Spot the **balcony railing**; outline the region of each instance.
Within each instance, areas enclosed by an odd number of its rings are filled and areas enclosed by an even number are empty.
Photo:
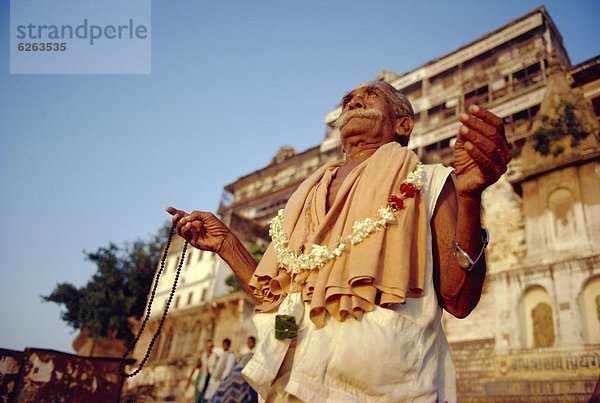
[[[424,123],[428,126],[434,125],[439,123],[445,120],[456,116],[456,111],[453,107],[452,109],[447,109],[433,113],[428,115],[427,119]]]
[[[521,78],[514,78],[513,85],[513,89],[516,90],[522,89],[542,81],[543,79],[543,75],[541,70],[532,73],[527,75]]]
[[[489,100],[489,94],[487,91],[486,93],[465,98],[465,110],[467,110],[471,104],[481,105],[486,104]]]

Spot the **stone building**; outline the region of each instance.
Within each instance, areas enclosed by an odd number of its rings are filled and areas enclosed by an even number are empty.
[[[231,227],[244,241],[269,242],[267,229],[269,220],[274,217],[278,210],[284,207],[288,199],[302,181],[324,164],[342,158],[341,152],[338,146],[340,141],[333,141],[333,148],[325,140],[322,144],[299,153],[289,146],[283,146],[272,159],[269,165],[242,177],[225,187],[222,201],[218,213],[225,221],[234,220]],[[250,221],[259,227],[254,231],[245,231],[242,224],[238,222],[240,218]]]

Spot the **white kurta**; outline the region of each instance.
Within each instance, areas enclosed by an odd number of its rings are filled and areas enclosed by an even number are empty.
[[[427,271],[423,298],[408,298],[405,303],[394,310],[377,307],[371,312],[365,313],[361,320],[348,319],[342,322],[330,319],[324,327],[318,329],[306,314],[298,320],[300,329],[293,357],[286,356],[291,340],[277,340],[274,336],[274,323],[277,312],[256,314],[253,320],[258,330],[258,343],[253,358],[243,370],[243,375],[262,398],[266,399],[285,358],[287,362],[293,359],[285,392],[302,400],[310,402],[349,402],[372,401],[382,402],[409,401],[419,402],[456,401],[456,388],[455,371],[441,323],[442,310],[438,304],[433,282],[431,229],[429,225],[427,240]],[[452,169],[437,165],[424,165],[423,189],[428,218],[430,222],[439,195]],[[279,308],[282,313],[289,305],[284,301]],[[299,292],[287,297],[298,300]],[[310,309],[306,303],[304,311]]]

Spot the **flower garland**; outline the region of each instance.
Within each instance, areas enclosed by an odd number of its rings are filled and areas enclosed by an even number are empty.
[[[290,273],[295,274],[309,270],[318,270],[341,255],[346,249],[348,244],[355,245],[363,241],[372,234],[385,229],[387,225],[395,223],[397,214],[404,206],[404,199],[415,197],[416,191],[422,188],[423,167],[420,161],[413,170],[402,183],[399,189],[401,196],[393,194],[389,197],[387,205],[378,209],[374,218],[369,217],[354,223],[352,227],[352,233],[344,237],[340,237],[335,248],[317,244],[313,244],[308,254],[297,254],[288,247],[289,242],[283,228],[284,210],[280,208],[276,217],[271,220],[269,234],[272,239],[279,263]]]

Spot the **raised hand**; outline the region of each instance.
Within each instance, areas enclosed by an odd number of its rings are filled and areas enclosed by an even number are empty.
[[[506,172],[508,163],[511,159],[505,134],[502,119],[483,108],[472,105],[469,110],[471,114],[462,113],[459,118],[462,124],[455,146],[454,160],[457,178],[456,190],[459,195],[479,197],[482,191],[499,179],[502,174]]]
[[[191,245],[199,249],[211,251],[220,254],[225,239],[232,234],[228,227],[215,216],[211,213],[198,211],[194,211],[190,214],[172,207],[167,207],[165,210],[173,216],[172,220],[178,235],[182,236]]]
[[[230,230],[227,226],[211,213],[206,212],[194,211],[190,214],[172,207],[165,208],[173,217],[173,222],[178,234],[188,241],[189,244],[199,249],[211,251],[216,253],[227,263],[234,273],[249,296],[256,300],[253,291],[249,286],[249,283],[256,267],[256,262],[252,256],[247,251],[242,243]]]

